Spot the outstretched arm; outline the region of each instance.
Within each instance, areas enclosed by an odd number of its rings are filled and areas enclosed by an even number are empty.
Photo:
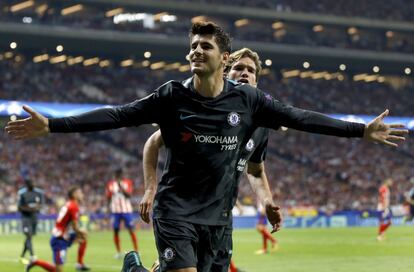
[[[257,197],[262,203],[265,208],[266,214],[267,217],[272,226],[272,233],[280,230],[282,223],[282,215],[280,211],[280,207],[275,204],[270,189],[263,162],[259,163],[248,162],[247,172],[247,176],[250,184],[255,193],[256,193]]]
[[[141,217],[144,222],[149,223],[150,221],[150,211],[151,213],[154,198],[157,187],[157,178],[156,171],[158,162],[158,158],[159,150],[164,144],[160,130],[158,130],[150,136],[144,146],[143,159],[143,168],[144,178],[145,192],[143,197],[139,205],[140,213]]]
[[[24,119],[8,122],[5,128],[6,132],[12,136],[15,140],[23,140],[45,136],[51,132],[87,132],[114,129],[124,127],[136,126],[147,123],[159,123],[158,117],[161,116],[166,107],[162,107],[158,92],[154,93],[144,98],[122,106],[107,108],[103,108],[91,111],[75,116],[59,118],[53,118],[49,119],[27,106],[22,107],[30,116]]]
[[[270,97],[265,95],[261,92],[256,91],[256,95],[259,96],[256,110],[256,119],[259,126],[277,129],[279,126],[283,126],[303,131],[315,133],[343,137],[359,137],[369,141],[396,147],[398,142],[405,140],[404,136],[408,134],[408,130],[404,129],[404,125],[400,124],[393,124],[387,125],[382,121],[389,113],[388,109],[373,120],[367,125],[360,123],[349,122],[335,119],[320,113],[301,109],[286,105]]]

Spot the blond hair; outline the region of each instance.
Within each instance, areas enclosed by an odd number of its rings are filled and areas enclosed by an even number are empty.
[[[255,70],[256,77],[256,81],[258,80],[261,70],[262,70],[261,63],[259,56],[256,52],[248,48],[243,48],[241,49],[236,51],[231,54],[230,53],[229,59],[225,67],[224,72],[227,74],[231,69],[233,65],[243,57],[247,57],[253,60],[256,66],[256,72]]]

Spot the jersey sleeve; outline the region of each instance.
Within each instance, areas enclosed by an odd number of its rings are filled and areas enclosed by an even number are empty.
[[[20,208],[26,204],[24,199],[23,194],[24,194],[22,190],[19,190],[18,195],[18,208],[20,211]]]
[[[56,133],[79,132],[87,132],[114,129],[124,127],[138,126],[142,124],[155,123],[159,123],[162,116],[166,116],[163,113],[167,107],[164,106],[169,96],[168,95],[172,87],[170,83],[167,83],[160,87],[153,93],[144,98],[125,105],[109,108],[103,108],[91,111],[80,115],[60,118],[53,118],[49,119],[49,126],[50,132]]]
[[[251,156],[249,159],[249,162],[258,163],[260,163],[264,161],[266,157],[268,140],[268,132],[266,128],[266,131],[261,139],[262,140],[258,143]]]
[[[112,197],[112,193],[110,189],[111,185],[111,182],[108,182],[105,189],[105,194],[108,199],[110,199]]]
[[[73,204],[69,205],[68,209],[69,217],[71,220],[76,222],[78,220],[79,208],[78,206],[72,203]]]
[[[128,179],[125,180],[126,188],[126,193],[131,194],[132,194],[133,190],[133,184],[132,180]]]
[[[277,129],[282,126],[302,131],[313,133],[344,137],[363,137],[365,126],[364,124],[344,121],[332,118],[320,113],[311,111],[305,110],[284,104],[259,90],[256,90],[253,105],[253,115],[257,126]]]

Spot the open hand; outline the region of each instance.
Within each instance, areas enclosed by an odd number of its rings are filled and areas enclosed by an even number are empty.
[[[402,128],[406,127],[402,124],[385,124],[383,120],[389,113],[388,109],[381,114],[370,122],[370,123],[366,125],[364,132],[364,139],[377,143],[379,143],[394,147],[398,147],[398,144],[394,142],[406,140],[404,136],[408,134],[408,130]]]
[[[26,112],[30,114],[30,117],[23,119],[8,122],[5,128],[6,132],[10,135],[16,140],[24,140],[33,138],[40,137],[47,135],[50,131],[48,125],[49,124],[48,119],[28,106],[23,106],[23,108]]]

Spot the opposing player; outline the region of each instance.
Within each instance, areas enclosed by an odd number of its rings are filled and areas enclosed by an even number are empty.
[[[404,218],[404,222],[409,222],[413,220],[414,216],[414,188],[413,186],[405,195],[405,202],[407,206],[407,214]]]
[[[259,202],[257,206],[257,220],[256,227],[257,231],[261,234],[263,243],[262,245],[262,249],[257,250],[254,254],[260,255],[265,254],[270,252],[274,252],[278,250],[278,242],[276,238],[272,237],[271,233],[267,230],[267,221],[265,207]],[[271,247],[270,251],[268,250],[267,243],[269,240],[271,243]]]
[[[393,180],[391,178],[387,178],[380,187],[379,189],[378,202],[377,210],[379,211],[379,224],[377,240],[382,242],[385,238],[385,231],[388,229],[392,222],[391,223],[392,217],[392,212],[390,208],[390,188],[393,184]]]
[[[223,71],[231,50],[230,38],[219,26],[210,22],[201,22],[193,24],[190,35],[190,48],[189,59],[193,77],[183,82],[171,81],[161,86],[151,95],[123,106],[99,109],[76,116],[60,118],[46,118],[25,105],[23,109],[31,115],[27,118],[8,122],[5,129],[14,139],[19,140],[44,136],[49,133],[82,132],[103,130],[140,125],[146,123],[159,123],[167,153],[166,170],[158,186],[154,202],[154,233],[158,245],[165,240],[165,234],[174,234],[175,240],[167,239],[169,243],[174,242],[174,247],[158,248],[158,256],[168,261],[168,266],[160,267],[162,271],[184,272],[209,271],[217,249],[224,237],[226,227],[231,219],[234,178],[241,149],[245,147],[257,127],[264,127],[276,129],[282,126],[304,131],[341,137],[359,137],[369,141],[396,147],[396,142],[405,140],[404,136],[409,132],[400,124],[387,125],[382,121],[388,114],[388,109],[366,125],[334,119],[322,114],[285,105],[251,86],[247,84],[240,84],[223,79]]]
[[[138,245],[137,238],[134,231],[133,212],[130,198],[132,194],[133,190],[133,184],[132,180],[123,177],[123,172],[121,168],[115,170],[114,179],[108,182],[106,188],[106,195],[109,202],[110,210],[112,214],[113,220],[113,226],[114,242],[117,252],[114,258],[121,258],[122,254],[121,252],[120,239],[119,234],[121,221],[123,221],[125,227],[128,231],[130,235],[132,242],[134,250],[138,252]]]
[[[32,238],[36,233],[37,226],[38,220],[38,216],[41,206],[44,201],[44,195],[43,190],[34,187],[33,181],[29,179],[25,179],[25,187],[18,191],[18,209],[21,214],[22,226],[22,230],[25,236],[25,238],[23,250],[20,256],[20,261],[24,264],[28,264],[30,259],[33,262],[36,258],[32,243]],[[27,251],[31,255],[29,260],[24,258]]]
[[[87,243],[86,238],[86,232],[80,229],[78,224],[79,210],[79,205],[83,200],[83,193],[79,187],[71,187],[68,192],[68,201],[60,210],[52,234],[50,242],[53,254],[53,260],[54,264],[52,264],[42,260],[34,260],[26,267],[26,271],[30,271],[34,267],[38,266],[49,272],[62,272],[64,264],[66,260],[66,253],[68,248],[75,242],[79,242],[78,261],[76,266],[76,270],[81,271],[87,271],[91,269],[85,265],[83,261]]]

